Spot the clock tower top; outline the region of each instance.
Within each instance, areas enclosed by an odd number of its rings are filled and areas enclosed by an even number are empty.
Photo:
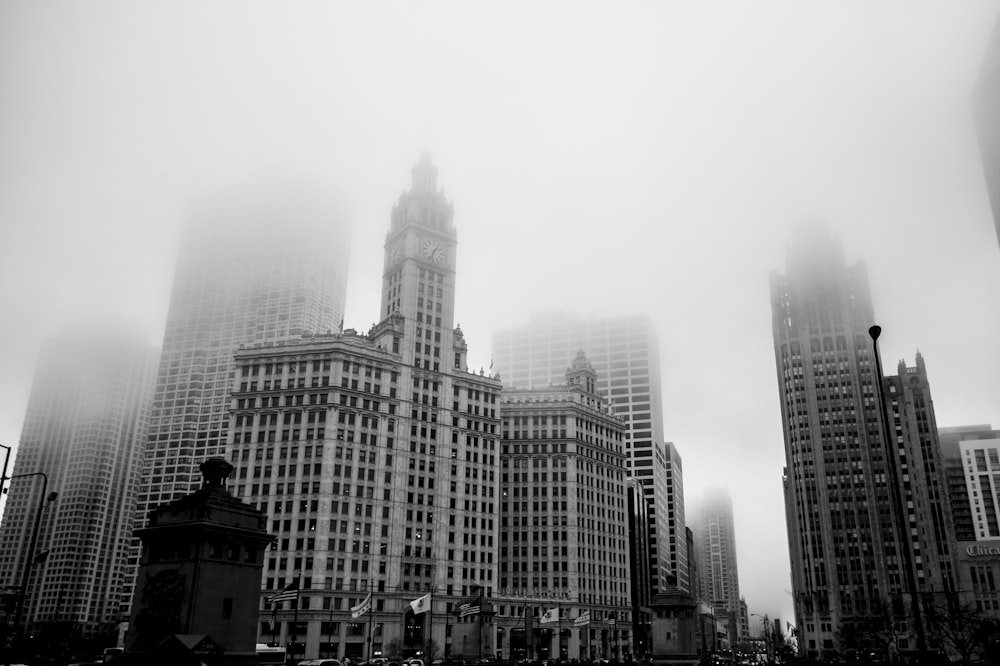
[[[453,225],[454,206],[437,187],[438,169],[432,162],[429,154],[425,152],[421,156],[419,162],[412,167],[411,172],[412,181],[410,190],[402,193],[392,210],[390,218],[390,228],[387,235],[387,239],[398,235],[409,227],[418,227],[440,236],[445,240],[447,236],[454,240],[455,232]]]
[[[436,192],[436,181],[438,173],[438,168],[432,164],[430,154],[426,152],[421,154],[419,162],[413,166],[411,170],[412,180],[412,190],[422,189],[427,191]]]
[[[407,364],[417,363],[422,368],[434,370],[453,367],[454,335],[454,306],[457,235],[453,226],[454,206],[437,187],[437,169],[425,152],[411,171],[412,187],[401,194],[390,215],[390,225],[385,242],[381,312],[383,320],[397,313],[404,318],[404,339],[413,342],[403,346],[400,352]]]

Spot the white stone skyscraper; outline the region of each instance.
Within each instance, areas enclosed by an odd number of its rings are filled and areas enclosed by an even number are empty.
[[[497,332],[494,338],[494,365],[505,385],[520,388],[541,387],[560,382],[578,351],[583,350],[598,374],[598,388],[629,425],[626,435],[627,473],[641,483],[648,503],[650,560],[653,569],[651,579],[653,594],[675,588],[689,592],[681,458],[673,444],[664,441],[658,336],[652,324],[645,316],[584,319],[557,313],[533,316],[525,327]]]
[[[360,660],[387,654],[396,646],[404,656],[416,655],[432,638],[441,654],[493,655],[491,634],[478,624],[484,617],[452,618],[446,614],[462,599],[493,596],[497,580],[499,535],[500,381],[467,368],[465,337],[454,323],[457,244],[453,207],[436,185],[437,170],[425,154],[412,170],[412,187],[402,194],[390,212],[382,272],[381,321],[363,335],[352,329],[312,335],[280,344],[248,345],[236,353],[238,374],[233,381],[229,458],[236,467],[235,494],[265,511],[277,542],[265,561],[261,609],[260,640],[287,643],[295,659],[330,656]],[[267,599],[293,582],[299,585],[298,598],[268,603]],[[483,630],[464,634],[462,640],[453,640],[460,620]]]
[[[22,585],[27,559],[35,560],[25,600],[24,620],[33,633],[50,641],[66,640],[65,627],[92,637],[113,628],[121,618],[120,609],[128,603],[129,583],[125,576],[125,563],[130,547],[139,472],[158,352],[138,331],[96,324],[45,342],[41,349],[12,476],[31,475],[13,479],[0,532],[0,585],[10,591]],[[40,506],[44,504],[35,551],[31,554],[33,530]],[[58,493],[56,501],[48,502],[43,494]]]
[[[229,192],[199,202],[190,211],[180,246],[153,402],[138,508],[140,526],[151,508],[195,491],[202,480],[197,466],[206,458],[224,455],[229,425],[229,405],[235,353],[239,346],[299,338],[302,334],[336,331],[343,322],[350,235],[345,213],[331,197],[307,188],[277,186]],[[136,542],[129,572],[133,578],[139,550]]]

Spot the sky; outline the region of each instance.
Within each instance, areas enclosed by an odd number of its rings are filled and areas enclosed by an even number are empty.
[[[1000,5],[989,0],[845,2],[295,2],[17,2],[0,5],[0,444],[17,443],[40,343],[99,317],[140,325],[156,346],[162,339],[180,227],[190,200],[237,183],[271,177],[322,183],[350,209],[353,235],[345,325],[364,331],[377,320],[384,237],[392,204],[409,185],[409,169],[426,149],[440,169],[438,183],[454,202],[459,244],[456,313],[470,346],[470,365],[488,367],[493,331],[527,324],[531,313],[555,309],[585,317],[648,313],[660,335],[666,436],[683,456],[686,501],[691,504],[709,487],[725,486],[734,500],[741,589],[751,612],[793,618],[781,480],[784,457],[770,318],[769,274],[784,271],[786,244],[798,224],[823,222],[840,241],[847,262],[866,261],[887,372],[920,350],[926,360],[939,426],[1000,422],[1000,256],[972,126],[971,95]]]

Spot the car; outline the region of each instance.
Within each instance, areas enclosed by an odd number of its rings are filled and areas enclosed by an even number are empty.
[[[339,659],[325,658],[323,659],[319,659],[307,660],[299,662],[299,666],[343,666]]]
[[[424,661],[420,659],[411,659],[406,662],[405,666],[424,666]]]

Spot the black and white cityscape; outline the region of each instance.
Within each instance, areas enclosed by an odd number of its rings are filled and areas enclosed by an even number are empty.
[[[1000,9],[992,2],[771,3],[576,3],[481,5],[450,3],[10,3],[0,10],[0,306],[5,314],[0,349],[0,664],[48,665],[556,666],[878,663],[1000,663],[1000,252]]]

